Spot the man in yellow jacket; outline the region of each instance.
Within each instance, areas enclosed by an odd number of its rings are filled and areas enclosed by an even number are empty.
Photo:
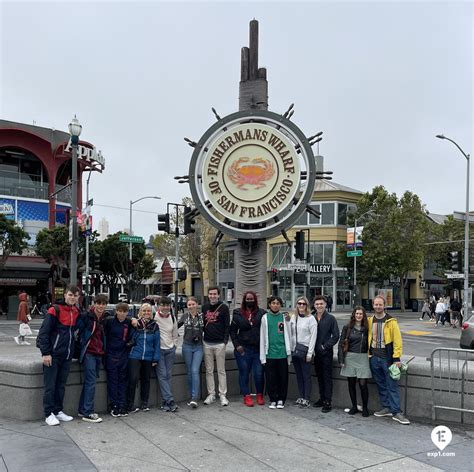
[[[372,374],[377,386],[382,409],[374,413],[375,416],[380,417],[387,416],[400,423],[406,425],[411,423],[401,412],[400,405],[400,390],[398,381],[392,379],[389,372],[389,368],[393,363],[400,367],[400,360],[402,353],[402,339],[400,330],[396,319],[392,317],[385,312],[385,299],[379,295],[373,299],[374,316],[368,318],[369,330],[368,338],[370,363]]]

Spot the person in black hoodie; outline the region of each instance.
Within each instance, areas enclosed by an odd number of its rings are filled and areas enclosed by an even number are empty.
[[[361,393],[362,401],[362,416],[369,417],[368,406],[368,392],[367,379],[372,377],[369,363],[368,350],[368,322],[366,312],[364,308],[360,306],[356,306],[353,311],[349,323],[343,327],[340,340],[338,347],[338,362],[342,366],[341,375],[347,377],[349,391],[352,407],[348,412],[351,415],[358,413],[356,385],[358,380]]]
[[[264,381],[263,367],[260,361],[259,351],[260,347],[260,328],[262,316],[265,314],[265,310],[259,308],[256,292],[248,291],[243,294],[241,308],[233,311],[232,322],[230,326],[230,336],[235,348],[235,357],[239,372],[239,378],[240,392],[244,397],[244,404],[249,407],[253,407],[254,403],[250,394],[249,381],[250,374],[253,371],[255,385],[257,396],[256,400],[258,405],[264,405],[265,403],[263,395]]]
[[[74,351],[73,346],[76,324],[80,315],[77,305],[79,297],[79,288],[75,286],[68,286],[65,291],[65,301],[54,305],[49,309],[43,321],[37,337],[37,346],[41,352],[43,364],[44,386],[43,406],[46,424],[50,426],[59,425],[59,421],[71,421],[73,417],[63,413],[63,404],[66,384]]]
[[[209,405],[215,402],[214,360],[215,359],[218,374],[219,392],[221,406],[226,406],[230,403],[227,399],[227,384],[225,366],[226,345],[228,344],[230,319],[229,309],[227,305],[219,300],[220,291],[218,287],[210,287],[208,290],[209,303],[202,306],[202,310],[204,319],[204,335],[203,340],[205,367],[206,367],[206,379],[208,395],[204,402],[205,405]]]
[[[322,412],[326,413],[331,411],[332,407],[332,392],[333,388],[332,381],[333,346],[339,341],[339,330],[336,318],[327,312],[326,307],[326,299],[321,295],[315,296],[314,304],[316,320],[318,324],[314,363],[319,386],[320,398],[314,403],[313,407],[322,407]]]

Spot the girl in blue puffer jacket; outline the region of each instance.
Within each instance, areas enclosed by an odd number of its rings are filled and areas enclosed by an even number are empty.
[[[131,337],[132,348],[129,355],[128,368],[127,408],[129,412],[135,412],[139,410],[146,411],[150,410],[148,405],[150,386],[150,378],[152,369],[157,365],[160,357],[160,334],[158,325],[152,318],[152,308],[150,304],[145,303],[141,305],[138,315],[139,319],[134,332]],[[140,393],[141,401],[140,408],[135,408],[134,403],[137,384],[140,377]]]

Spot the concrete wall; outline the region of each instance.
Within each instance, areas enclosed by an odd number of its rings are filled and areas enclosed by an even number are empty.
[[[38,420],[43,418],[42,402],[43,386],[42,364],[35,358],[0,359],[0,417],[28,420]],[[400,382],[402,408],[409,418],[422,418],[430,420],[432,416],[431,374],[429,361],[423,358],[415,358],[409,365],[408,376],[403,376]],[[434,397],[436,404],[454,407],[461,407],[460,383],[449,377],[447,370],[442,365],[435,370],[437,376],[435,386],[439,390]],[[64,410],[70,414],[76,414],[81,390],[82,377],[80,367],[77,362],[73,362],[67,385]],[[188,400],[185,365],[179,350],[176,357],[173,379],[173,390],[176,402]],[[340,376],[336,359],[334,359],[333,368],[334,389],[333,398],[333,406],[342,408],[350,406],[346,379]],[[226,366],[228,378],[228,396],[239,395],[238,373],[232,349],[228,346]],[[96,393],[96,412],[105,412],[107,407],[106,380],[105,372],[102,372],[97,384]],[[469,375],[464,386],[465,396],[464,407],[474,410],[474,377]],[[461,414],[457,412],[439,410],[437,414],[437,422],[461,422]],[[151,407],[162,404],[156,378],[153,373],[150,396]],[[380,407],[375,384],[371,381],[369,385],[369,408],[372,412]],[[298,396],[296,378],[292,367],[290,367],[289,388],[289,400],[294,399]],[[318,399],[318,384],[316,378],[313,374],[313,399]],[[474,414],[464,413],[464,423],[474,424]],[[201,376],[203,399],[206,395],[204,369]],[[474,367],[474,361],[468,361]]]

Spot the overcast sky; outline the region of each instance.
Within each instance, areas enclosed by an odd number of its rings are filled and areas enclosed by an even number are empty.
[[[240,47],[248,45],[249,20],[256,17],[260,25],[259,67],[267,67],[269,84],[269,110],[283,113],[291,103],[295,103],[294,121],[308,136],[319,130],[325,131],[319,152],[325,156],[325,170],[333,170],[335,182],[367,192],[380,183],[399,196],[407,189],[418,194],[429,211],[440,214],[465,209],[466,160],[452,144],[433,137],[442,132],[458,142],[468,154],[473,150],[473,5],[469,2],[239,2],[65,2],[1,2],[1,118],[64,130],[75,113],[83,126],[81,138],[101,149],[107,162],[104,174],[94,174],[91,181],[95,223],[106,216],[112,233],[129,226],[128,202],[149,195],[160,195],[162,200],[146,200],[136,204],[134,215],[134,233],[146,237],[156,232],[156,214],[166,210],[166,202],[180,202],[190,189],[173,181],[173,176],[187,174],[192,150],[183,140],[184,136],[197,140],[215,120],[210,108],[214,106],[222,117],[237,110],[240,73]],[[99,205],[123,207],[114,209]]]

